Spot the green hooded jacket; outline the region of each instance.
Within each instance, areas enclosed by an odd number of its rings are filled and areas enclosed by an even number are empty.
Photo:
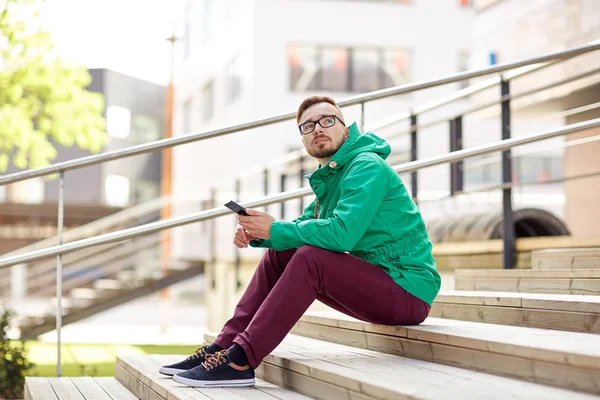
[[[431,305],[438,292],[441,282],[432,253],[432,246],[418,208],[409,195],[399,176],[385,161],[391,151],[389,144],[372,133],[360,134],[355,122],[350,127],[347,139],[325,166],[320,167],[312,174],[307,176],[316,198],[304,211],[303,215],[292,221],[277,220],[271,225],[270,240],[254,240],[249,244],[253,247],[272,248],[279,251],[311,245],[337,252],[346,252],[381,267],[399,286]],[[318,219],[314,217],[316,201],[318,199]]]

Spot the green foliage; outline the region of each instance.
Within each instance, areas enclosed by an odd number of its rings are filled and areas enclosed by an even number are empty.
[[[102,95],[84,90],[92,80],[86,68],[70,66],[54,55],[50,34],[41,28],[38,10],[39,0],[0,0],[0,172],[6,171],[10,158],[17,168],[36,168],[49,164],[56,156],[56,151],[49,139],[68,147],[75,145],[93,152],[99,152],[106,142],[105,121],[102,115],[104,104]]]
[[[6,309],[0,318],[0,357],[2,361],[0,361],[0,398],[12,399],[23,398],[23,391],[26,373],[34,366],[24,357],[25,349],[23,342],[8,339],[7,332],[13,313]]]

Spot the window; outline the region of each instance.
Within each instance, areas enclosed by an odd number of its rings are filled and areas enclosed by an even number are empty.
[[[227,66],[225,75],[226,79],[226,85],[225,100],[227,103],[232,102],[236,100],[240,97],[241,93],[241,73],[239,65],[239,56],[235,56]]]
[[[203,100],[202,111],[202,116],[204,120],[208,120],[213,117],[214,113],[214,81],[210,81],[203,87],[203,91],[202,96]]]
[[[189,99],[184,103],[183,114],[183,134],[187,134],[191,132],[192,132],[192,101],[193,100]]]
[[[468,70],[469,52],[466,50],[460,50],[458,56],[458,72],[463,72]],[[469,86],[469,82],[468,80],[464,80],[459,82],[459,88],[461,89],[465,88]]]
[[[39,177],[14,183],[10,190],[10,201],[15,203],[30,204],[40,204],[44,202],[45,196],[45,186],[43,178]]]
[[[562,177],[562,157],[558,155],[549,155],[545,156],[530,156],[514,157],[513,162],[513,181],[522,182],[542,182],[550,180],[558,179]],[[499,184],[502,180],[502,165],[500,160],[485,162],[490,157],[484,158],[475,158],[466,161],[465,178],[465,182],[476,184],[483,184],[488,185]],[[472,169],[468,167],[471,162],[475,165]]]
[[[193,34],[193,23],[192,25],[194,7],[193,7],[195,0],[187,0],[185,7],[184,24],[184,56],[187,60],[191,55],[192,42]]]
[[[113,105],[107,107],[106,125],[107,127],[107,133],[112,136],[116,138],[125,138],[129,136],[131,127],[131,114],[130,110],[124,107]]]
[[[319,64],[317,48],[312,47],[291,45],[288,49],[288,61],[290,68],[290,88],[297,90],[314,90],[318,89],[315,78]]]
[[[127,177],[118,175],[109,175],[105,177],[104,197],[106,205],[114,207],[124,207],[128,205],[130,198],[130,182]]]
[[[293,44],[288,47],[288,62],[290,70],[290,89],[295,90],[330,90],[366,92],[408,83],[407,51],[396,49],[362,48],[358,49],[339,47],[302,46]]]
[[[132,117],[131,128],[132,134],[136,141],[143,143],[151,142],[158,140],[162,138],[162,131],[160,123],[157,119],[144,115],[135,115]]]

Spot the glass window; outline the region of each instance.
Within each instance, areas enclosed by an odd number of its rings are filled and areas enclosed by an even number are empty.
[[[183,116],[183,134],[187,134],[192,132],[192,101],[193,100],[189,99],[184,103]]]
[[[384,75],[384,80],[381,88],[391,87],[405,84],[409,82],[408,76],[407,55],[406,51],[400,50],[383,50],[383,62],[382,67]]]
[[[373,49],[356,49],[351,51],[351,90],[362,92],[366,92],[376,90],[380,88],[379,59],[378,51]]]
[[[236,100],[240,97],[241,91],[241,73],[239,65],[239,57],[237,56],[228,64],[226,71],[226,90],[225,97],[227,103],[232,102]]]
[[[113,105],[109,105],[107,108],[106,122],[107,132],[110,135],[117,138],[125,138],[129,136],[131,127],[131,114],[130,110],[124,107]]]
[[[214,113],[214,81],[211,81],[204,85],[203,92],[203,97],[202,114],[203,120],[207,120],[213,117]]]
[[[466,50],[460,50],[458,56],[458,69],[457,67],[458,72],[463,72],[468,70],[469,52]],[[459,88],[461,89],[465,88],[469,86],[469,82],[468,80],[464,80],[459,82]]]
[[[158,140],[162,138],[162,132],[161,128],[160,123],[157,119],[144,115],[133,115],[131,124],[132,124],[131,130],[133,135],[138,142],[144,143]]]
[[[344,48],[323,48],[321,52],[321,64],[317,75],[317,79],[320,84],[320,88],[326,90],[345,90],[348,86],[348,49]]]
[[[118,175],[109,175],[105,177],[104,197],[106,205],[116,207],[124,207],[128,205],[130,198],[130,182],[127,177]]]
[[[288,62],[290,69],[290,88],[293,90],[315,90],[319,89],[317,82],[315,78],[318,68],[318,49],[315,47],[291,45],[288,49]]]
[[[10,191],[10,201],[15,203],[30,204],[40,204],[44,202],[45,196],[45,187],[43,178],[39,177],[18,182],[13,184]]]

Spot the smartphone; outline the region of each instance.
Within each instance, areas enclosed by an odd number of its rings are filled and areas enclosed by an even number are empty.
[[[246,212],[245,208],[233,201],[229,201],[228,203],[224,204],[225,206],[234,212],[240,215],[247,216],[249,215]]]

